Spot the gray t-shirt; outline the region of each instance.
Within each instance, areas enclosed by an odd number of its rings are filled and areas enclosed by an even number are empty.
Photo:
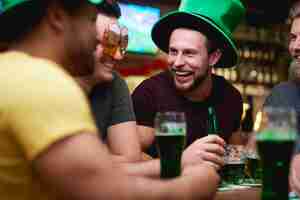
[[[287,81],[279,84],[272,89],[271,93],[266,99],[264,106],[285,107],[291,107],[295,109],[297,117],[297,125],[298,135],[300,135],[300,87],[296,83],[291,81]],[[300,143],[298,140],[296,147],[296,152],[300,153]]]
[[[120,77],[121,76],[114,72],[114,78],[112,82],[106,83],[102,83],[94,87],[89,95],[89,99],[96,123],[98,127],[101,132],[101,136],[104,141],[107,137],[107,130],[110,126],[125,122],[131,121],[135,121],[135,117],[133,109],[132,102],[129,90],[125,80]]]

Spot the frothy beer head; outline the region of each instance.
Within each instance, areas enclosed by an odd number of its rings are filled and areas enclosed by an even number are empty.
[[[295,141],[297,138],[297,134],[295,131],[291,130],[281,130],[271,129],[267,129],[256,135],[256,140],[259,141],[272,141],[276,142],[285,141]],[[287,132],[282,132],[284,131],[289,131]]]
[[[240,145],[226,145],[225,150],[225,157],[224,155],[225,164],[240,164],[244,163],[244,146]]]
[[[185,123],[171,122],[166,122],[161,124],[156,132],[156,136],[185,136],[186,134],[186,125]]]

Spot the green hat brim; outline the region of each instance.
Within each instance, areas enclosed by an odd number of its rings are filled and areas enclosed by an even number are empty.
[[[12,1],[7,4],[4,8],[2,12],[5,12],[18,5],[20,5],[25,2],[29,2],[31,0],[14,0],[16,1]],[[101,4],[104,0],[88,0],[88,2],[90,2],[92,4],[97,5]]]
[[[29,0],[15,0],[17,1],[12,1],[8,3],[5,7],[1,8],[4,9],[0,12],[5,12],[18,5],[28,1]]]
[[[210,38],[214,39],[217,43],[219,47],[222,51],[222,55],[220,59],[216,64],[216,67],[224,68],[228,68],[233,66],[238,63],[238,54],[237,49],[231,37],[227,34],[208,18],[197,14],[192,14],[187,12],[181,11],[174,11],[164,16],[153,26],[151,34],[153,40],[156,45],[163,51],[167,53],[169,48],[169,40],[170,36],[174,29],[179,28],[188,28],[197,30],[203,33]]]

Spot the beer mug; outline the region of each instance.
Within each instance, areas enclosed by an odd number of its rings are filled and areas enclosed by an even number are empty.
[[[225,164],[221,170],[222,185],[228,185],[233,184],[238,185],[242,183],[244,179],[245,174],[244,173],[245,163],[244,146],[242,145],[230,145],[230,144],[225,146],[225,153],[224,158]]]
[[[262,199],[287,200],[288,198],[288,189],[289,191],[288,179],[291,157],[293,153],[294,149],[294,144],[296,140],[297,136],[296,129],[296,114],[294,109],[285,107],[265,107],[263,111],[263,115],[262,122],[263,127],[260,130],[256,135],[256,140],[258,152],[261,159],[262,169],[262,185],[263,183]]]
[[[161,178],[172,178],[180,175],[181,171],[181,158],[183,150],[185,145],[186,131],[186,124],[185,117],[184,113],[180,112],[160,112],[156,114],[155,121],[155,136],[156,146],[159,153],[160,159],[161,173]]]

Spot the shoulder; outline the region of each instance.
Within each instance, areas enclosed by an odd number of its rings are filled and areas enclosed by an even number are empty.
[[[227,97],[234,97],[239,99],[243,98],[241,96],[241,94],[238,89],[233,86],[233,84],[232,84],[223,77],[222,76],[214,75],[211,77],[213,78],[213,82],[215,85],[216,89],[218,92],[218,94],[221,94]]]
[[[28,55],[20,53],[14,53],[7,53],[4,57],[0,57],[0,63],[2,67],[4,74],[10,77],[9,79],[5,80],[5,82],[12,82],[17,85],[26,83],[26,85],[29,85],[34,88],[40,88],[40,84],[44,85],[48,89],[54,88],[59,91],[62,86],[69,85],[78,88],[78,86],[71,76],[60,66],[52,61],[40,58],[32,57]],[[54,87],[62,83],[61,87]],[[11,59],[8,62],[7,59]],[[26,89],[24,86],[22,89]],[[14,76],[10,75],[14,74]],[[39,84],[35,84],[38,82]]]
[[[287,82],[283,82],[273,87],[270,93],[267,97],[264,103],[264,106],[272,105],[273,106],[283,106],[287,105],[288,106],[298,102],[299,97],[298,94],[298,86],[292,82],[288,81]]]
[[[134,94],[138,93],[142,91],[154,91],[157,93],[158,91],[162,91],[171,86],[172,86],[171,78],[168,71],[165,71],[146,79],[139,84],[136,88],[133,93]]]
[[[44,59],[36,58],[20,53],[13,53],[0,58],[0,64],[2,68],[2,75],[7,77],[4,79],[0,78],[0,81],[2,86],[1,93],[7,95],[11,102],[11,105],[20,106],[26,103],[30,104],[35,102],[37,105],[42,104],[55,104],[55,102],[61,102],[57,99],[63,100],[63,99],[72,101],[76,98],[84,98],[85,96],[77,84],[70,75],[65,72],[63,68],[53,62]],[[21,97],[23,99],[22,103],[18,102]],[[11,59],[14,58],[14,60],[7,61],[7,59]]]
[[[113,73],[114,79],[113,77],[113,82],[120,82],[125,83],[125,81],[123,77],[116,71],[114,71]]]
[[[294,83],[290,81],[286,81],[286,82],[279,83],[279,84],[274,86],[271,91],[272,92],[277,92],[288,91],[293,90],[297,88],[296,84],[294,84]]]
[[[114,78],[111,84],[111,91],[114,97],[119,97],[124,96],[122,97],[126,96],[126,99],[129,95],[130,97],[130,92],[127,83],[121,75],[116,72],[114,72]]]
[[[273,87],[271,91],[269,96],[270,98],[272,97],[285,96],[287,97],[291,95],[298,94],[298,87],[295,83],[288,81],[284,82],[283,82]]]

